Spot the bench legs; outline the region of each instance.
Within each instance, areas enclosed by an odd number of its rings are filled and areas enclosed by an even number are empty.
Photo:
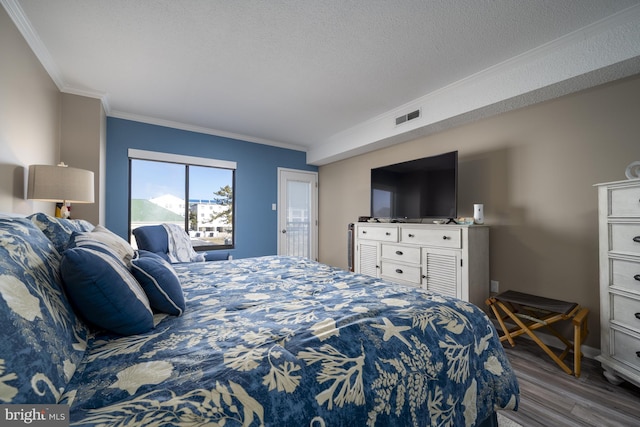
[[[581,372],[580,367],[580,363],[582,355],[581,348],[582,343],[588,334],[588,328],[587,323],[589,310],[586,308],[582,308],[572,320],[574,328],[574,366],[575,376],[579,377]]]
[[[508,341],[513,348],[515,344],[514,337],[526,334],[569,375],[581,376],[581,346],[588,333],[587,322],[589,309],[578,306],[568,314],[550,313],[541,318],[537,318],[531,314],[522,314],[491,296],[486,302],[491,308],[503,332],[500,342]],[[533,331],[543,327],[547,328],[565,344],[565,349],[558,357]],[[551,326],[556,321],[572,319],[573,329],[573,343],[564,337]],[[574,354],[574,371],[563,361],[571,350]],[[507,328],[504,321],[509,318],[518,326],[511,329]],[[521,318],[528,320],[526,324]],[[506,315],[500,315],[500,310]]]

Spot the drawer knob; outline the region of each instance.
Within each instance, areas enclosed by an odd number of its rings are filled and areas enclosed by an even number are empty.
[[[635,276],[634,274],[634,279],[638,281],[640,281],[640,274],[636,274]]]
[[[362,234],[367,234],[367,231],[366,230],[362,230]]]
[[[408,234],[408,237],[411,238],[412,238],[416,236],[413,234]]]
[[[395,272],[399,274],[402,274],[403,272],[404,271],[400,269],[396,269]]]
[[[389,236],[392,234],[390,232],[386,232],[385,235]]]
[[[640,243],[640,236],[635,236],[633,239],[634,242],[639,243]]]
[[[402,256],[403,254],[403,252],[399,250],[398,250],[394,253],[396,253],[396,255]],[[639,276],[640,278],[640,275]]]
[[[443,240],[447,240],[451,238],[447,236],[443,236]]]
[[[639,357],[640,357],[640,351],[636,351],[636,356]]]
[[[634,316],[638,319],[640,320],[640,313],[635,313]]]

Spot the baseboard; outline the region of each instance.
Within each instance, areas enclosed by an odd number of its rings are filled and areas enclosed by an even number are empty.
[[[583,356],[590,359],[595,359],[601,353],[599,348],[594,348],[586,345],[582,345],[582,348]]]

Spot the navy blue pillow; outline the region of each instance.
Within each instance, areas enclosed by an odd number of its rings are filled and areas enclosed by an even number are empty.
[[[158,311],[177,316],[182,315],[186,307],[182,287],[175,271],[171,265],[161,257],[151,252],[139,250],[131,263],[132,273],[144,290],[150,302],[151,307]]]
[[[75,308],[85,319],[96,326],[121,335],[129,335],[147,332],[153,328],[153,313],[150,307],[149,301],[144,291],[128,269],[118,258],[116,254],[111,254],[88,247],[78,247],[69,249],[64,252],[60,268],[67,295]]]

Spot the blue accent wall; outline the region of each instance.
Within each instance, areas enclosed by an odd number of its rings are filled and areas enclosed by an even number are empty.
[[[235,248],[231,252],[234,258],[242,258],[277,254],[277,212],[272,210],[272,204],[277,202],[278,167],[312,171],[317,171],[317,166],[306,165],[306,153],[298,151],[194,132],[116,118],[107,117],[106,175],[106,227],[126,239],[128,228],[128,182],[129,172],[128,152],[129,148],[232,161],[237,162],[235,190]]]

